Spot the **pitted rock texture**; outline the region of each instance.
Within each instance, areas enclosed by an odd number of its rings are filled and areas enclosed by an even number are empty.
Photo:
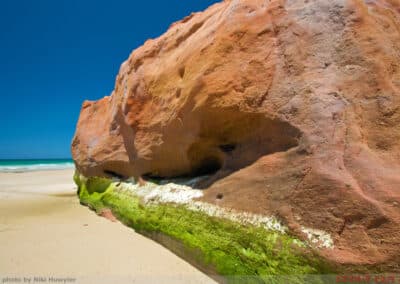
[[[212,175],[202,186],[205,190],[202,200],[225,207],[261,214],[276,215],[298,236],[305,238],[301,226],[327,231],[334,240],[334,249],[320,250],[321,254],[330,260],[349,269],[361,265],[384,271],[400,271],[400,2],[396,0],[289,0],[285,1],[233,0],[215,4],[202,13],[195,13],[172,25],[166,33],[136,49],[121,66],[112,95],[95,102],[84,102],[72,146],[72,153],[78,170],[86,176],[151,177],[166,177]]]

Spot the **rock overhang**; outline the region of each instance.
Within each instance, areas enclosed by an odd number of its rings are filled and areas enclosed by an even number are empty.
[[[339,250],[327,256],[340,263],[395,263],[399,241],[400,167],[398,160],[400,154],[399,105],[400,74],[399,59],[399,17],[397,1],[360,2],[356,1],[270,1],[245,0],[219,3],[172,26],[167,33],[135,50],[121,67],[112,95],[97,102],[84,103],[72,147],[73,157],[80,172],[87,176],[101,176],[166,178],[210,174],[209,180],[202,185],[205,189],[203,201],[257,214],[278,214],[295,234],[303,235],[302,226],[330,232]]]

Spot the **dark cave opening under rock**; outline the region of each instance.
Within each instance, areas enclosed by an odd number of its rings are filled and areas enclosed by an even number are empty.
[[[252,164],[260,158],[278,152],[284,152],[298,145],[302,133],[295,127],[286,121],[276,117],[271,118],[259,113],[246,113],[230,109],[218,112],[212,111],[205,112],[200,120],[200,130],[197,138],[188,148],[186,155],[190,163],[190,168],[182,175],[191,176],[197,176],[206,174],[221,178],[235,171],[239,170]]]
[[[193,170],[193,172],[192,176],[196,176],[211,175],[215,173],[221,169],[223,165],[222,161],[217,157],[210,156],[203,159],[198,166],[198,167]]]
[[[108,177],[112,178],[125,179],[127,178],[123,175],[114,171],[110,170],[103,170],[104,174]]]

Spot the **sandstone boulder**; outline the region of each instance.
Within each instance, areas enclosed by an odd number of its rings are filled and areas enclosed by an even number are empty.
[[[245,211],[279,216],[295,234],[304,238],[304,228],[314,228],[328,232],[334,238],[334,248],[320,250],[321,254],[338,264],[372,265],[386,271],[400,271],[400,2],[396,0],[296,0],[290,1],[232,0],[215,4],[202,13],[195,13],[172,25],[166,33],[136,49],[121,66],[112,95],[95,102],[84,102],[72,146],[72,154],[79,172],[86,176],[151,177],[165,178],[209,174],[210,178],[202,186],[205,191],[204,201]]]

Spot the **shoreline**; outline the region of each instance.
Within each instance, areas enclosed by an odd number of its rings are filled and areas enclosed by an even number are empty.
[[[72,178],[74,169],[67,170],[35,171],[20,173],[0,173],[0,249],[3,253],[0,257],[0,274],[3,278],[10,277],[30,277],[41,276],[45,277],[58,276],[76,278],[76,283],[85,283],[93,281],[100,283],[105,279],[120,279],[124,282],[135,280],[162,281],[168,283],[214,283],[213,280],[157,243],[137,233],[133,230],[117,222],[112,222],[97,215],[80,204]]]
[[[75,170],[75,166],[73,164],[68,166],[62,165],[40,165],[20,166],[0,166],[0,174],[21,174],[33,172],[43,172],[62,171]]]
[[[6,174],[10,173],[13,174],[20,174],[32,172],[48,172],[57,171],[70,170],[75,168],[73,167],[63,167],[61,168],[53,168],[39,169],[41,168],[35,169],[31,169],[27,170],[23,169],[19,170],[1,170],[0,173],[3,174],[3,173]]]

